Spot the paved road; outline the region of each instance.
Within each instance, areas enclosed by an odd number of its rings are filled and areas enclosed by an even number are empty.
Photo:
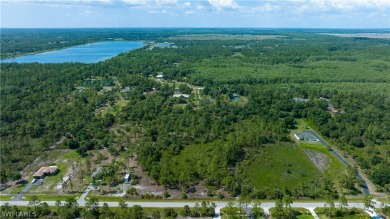
[[[196,203],[202,202],[200,201],[195,202],[191,201],[173,201],[169,202],[165,201],[153,202],[138,202],[125,202],[130,207],[135,205],[139,205],[143,207],[153,207],[166,208],[170,207],[177,208],[181,208],[187,205],[190,207],[195,207]],[[304,208],[308,209],[314,217],[316,219],[319,217],[315,214],[314,209],[317,207],[324,207],[325,202],[299,202],[297,203],[293,203],[290,207]],[[11,205],[22,206],[29,206],[29,201],[0,201],[0,206],[1,206],[7,203]],[[215,210],[216,214],[213,218],[220,219],[220,209],[226,206],[228,202],[215,202],[216,206]],[[275,202],[263,202],[261,205],[267,215],[269,215],[269,209],[275,206]],[[364,205],[361,203],[348,203],[348,208],[358,208],[363,209]],[[99,202],[99,206],[101,206],[105,203],[110,207],[119,207],[119,203],[117,202]],[[45,202],[50,206],[56,206],[56,201],[40,201]],[[85,203],[84,199],[78,201],[80,207],[84,207],[86,203]],[[248,207],[249,211],[250,212],[253,205],[249,203]],[[375,208],[381,208],[380,204],[375,204]],[[336,207],[340,203],[335,203]],[[62,204],[66,203],[62,200]]]
[[[327,142],[318,135],[315,131],[309,130],[305,132],[307,132],[311,133],[313,135],[325,146],[329,148],[332,148]],[[336,151],[332,149],[331,151],[341,162],[347,166],[351,166],[351,164],[342,156]],[[358,172],[357,177],[362,180],[363,183],[360,186],[362,187],[364,195],[365,194],[369,194],[369,191],[367,183],[365,181],[362,176],[361,176]]]
[[[126,203],[130,207],[135,205],[139,205],[143,207],[159,207],[163,208],[170,207],[183,207],[187,205],[190,207],[195,207],[196,203],[200,203],[201,200],[197,201],[158,201],[152,202],[154,201],[145,202],[141,201],[127,202]],[[300,207],[310,209],[310,208],[323,207],[327,203],[323,202],[299,202],[291,204],[291,207]],[[9,203],[10,205],[23,206],[28,206],[30,201],[0,201],[0,205],[4,205],[5,203]],[[267,209],[271,208],[275,206],[275,202],[263,202],[261,205],[262,208],[267,208]],[[348,203],[348,207],[351,208],[355,207],[356,208],[364,208],[363,203]],[[117,207],[119,206],[118,202],[99,202],[100,207],[105,203],[107,203],[109,207]],[[227,202],[216,201],[217,208],[222,208],[226,206]],[[50,206],[55,206],[55,201],[45,201],[41,200],[41,202],[46,202]],[[85,206],[85,202],[79,202],[81,207]],[[376,204],[375,207],[379,208],[381,204]],[[253,207],[250,203],[249,207]],[[336,206],[340,203],[335,203]],[[63,200],[62,203],[66,203]]]

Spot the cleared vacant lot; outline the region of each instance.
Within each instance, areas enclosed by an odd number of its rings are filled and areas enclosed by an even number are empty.
[[[301,148],[294,144],[284,144],[282,145],[273,145],[265,147],[261,153],[257,155],[249,167],[247,172],[247,176],[251,185],[258,189],[282,189],[285,187],[291,188],[298,187],[301,183],[311,181],[317,179],[321,173],[319,171],[316,167],[308,158]]]

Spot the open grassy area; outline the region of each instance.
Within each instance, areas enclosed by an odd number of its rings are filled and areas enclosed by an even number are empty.
[[[297,219],[314,219],[314,216],[310,215],[301,215],[297,216]]]
[[[285,187],[294,188],[307,181],[316,179],[320,174],[319,170],[311,162],[300,147],[294,144],[283,144],[281,145],[270,145],[262,149],[261,153],[256,156],[249,166],[246,174],[251,185],[258,189],[281,189]]]

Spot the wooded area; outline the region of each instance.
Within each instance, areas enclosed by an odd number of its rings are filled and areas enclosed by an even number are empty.
[[[147,173],[160,184],[185,191],[193,185],[202,182],[210,188],[223,188],[232,195],[250,195],[255,198],[281,198],[285,193],[297,197],[325,197],[332,195],[337,198],[334,182],[328,182],[326,175],[316,176],[314,180],[292,188],[278,188],[272,191],[255,190],[245,177],[247,166],[241,164],[270,145],[283,146],[294,143],[289,134],[296,126],[296,119],[305,118],[324,136],[348,155],[353,157],[381,191],[390,191],[390,74],[390,52],[388,39],[345,38],[308,33],[279,30],[281,38],[260,40],[183,40],[179,38],[168,41],[176,47],[139,49],[96,64],[69,63],[57,64],[32,64],[1,63],[1,182],[18,179],[21,170],[61,137],[66,136],[65,142],[58,146],[73,149],[83,156],[93,150],[105,147],[115,156],[124,153],[137,157],[138,162]],[[2,58],[33,52],[41,51],[106,39],[110,37],[117,39],[166,41],[167,37],[184,34],[175,29],[153,30],[136,30],[2,30]],[[173,96],[176,88],[153,79],[157,74],[163,74],[166,81],[174,83],[180,82],[204,87],[199,94],[209,99],[198,99],[193,96],[184,100],[184,107],[179,107]],[[97,79],[117,81],[108,89],[98,83],[83,87],[83,81]],[[126,103],[114,113],[102,113],[103,107],[112,106],[121,101]],[[235,104],[232,100],[233,94],[247,98],[247,103]],[[275,34],[275,31],[254,30],[252,34]],[[46,44],[57,39],[59,34],[66,43]],[[230,34],[241,34],[247,30],[225,30]],[[308,102],[295,102],[294,97],[306,98]],[[187,94],[195,91],[181,87]],[[207,30],[214,34],[224,30]],[[120,92],[127,87],[131,92]],[[185,30],[190,34],[198,31]],[[33,32],[31,41],[29,33]]]

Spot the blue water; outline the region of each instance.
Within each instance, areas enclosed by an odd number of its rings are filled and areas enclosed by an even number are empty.
[[[240,97],[233,97],[232,100],[233,102],[237,102],[240,101]]]
[[[106,60],[119,54],[120,53],[140,48],[145,45],[141,42],[135,41],[105,41],[91,44],[81,45],[59,50],[36,54],[7,59],[1,60],[1,62],[6,62],[29,63],[35,62],[42,63],[59,63],[70,62],[91,63],[95,63]]]

